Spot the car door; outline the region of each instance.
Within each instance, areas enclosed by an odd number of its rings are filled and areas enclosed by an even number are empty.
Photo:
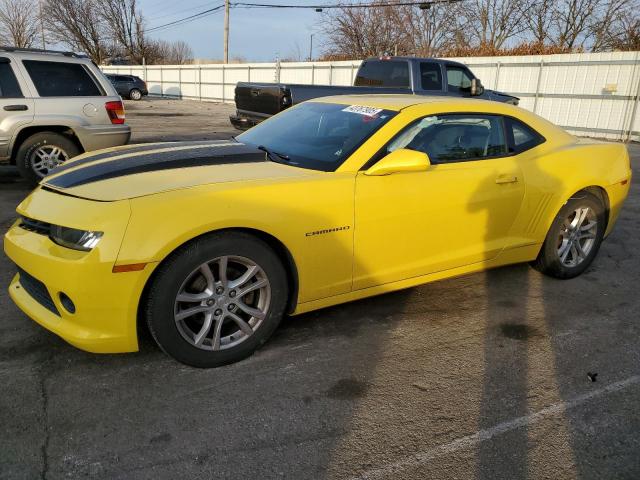
[[[10,57],[6,56],[0,56],[0,158],[9,156],[9,149],[13,138],[16,134],[20,127],[33,121],[34,114],[33,101],[23,83],[21,86],[19,71],[15,70]]]
[[[361,171],[356,178],[354,246],[355,256],[353,289],[361,289],[494,259],[509,242],[509,232],[520,208],[524,193],[521,171],[516,157],[509,154],[502,117],[493,115],[465,114],[427,116],[413,122],[383,149],[381,156],[399,148],[409,148],[427,153],[433,165],[426,171],[393,174],[386,176],[367,176]]]

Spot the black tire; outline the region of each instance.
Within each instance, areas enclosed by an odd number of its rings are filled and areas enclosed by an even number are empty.
[[[279,324],[284,314],[287,302],[288,291],[287,276],[284,268],[278,257],[267,244],[253,236],[239,232],[224,232],[209,234],[194,240],[172,254],[159,268],[148,291],[144,312],[149,329],[153,337],[163,351],[175,359],[187,365],[202,368],[215,367],[239,361],[249,356],[268,340]],[[178,328],[175,318],[177,296],[190,276],[203,264],[224,256],[242,257],[249,259],[261,268],[268,280],[270,287],[270,299],[266,316],[251,335],[246,336],[242,342],[229,348],[216,350],[199,348],[185,338]],[[197,321],[198,317],[190,317]]]
[[[42,172],[39,172],[34,168],[33,163],[35,152],[42,147],[51,146],[55,146],[62,150],[68,159],[74,157],[82,152],[75,142],[66,136],[55,132],[45,131],[32,135],[23,141],[19,147],[16,156],[16,165],[22,177],[26,179],[29,184],[33,186],[37,185],[43,178]]]
[[[143,98],[142,92],[139,89],[135,88],[131,89],[128,96],[130,100],[139,101]]]
[[[584,272],[590,265],[596,256],[602,242],[606,228],[606,212],[602,200],[589,192],[580,192],[575,195],[562,207],[552,223],[544,243],[537,258],[531,265],[537,270],[548,276],[560,279],[574,278]],[[559,249],[562,243],[563,236],[571,235],[566,230],[565,221],[569,221],[576,210],[582,208],[589,208],[593,213],[594,218],[597,222],[592,244],[585,257],[573,266],[566,265],[560,258]]]

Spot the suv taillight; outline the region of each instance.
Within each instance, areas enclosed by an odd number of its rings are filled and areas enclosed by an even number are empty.
[[[105,107],[110,119],[112,124],[125,124],[125,110],[122,101],[111,101],[105,103]]]

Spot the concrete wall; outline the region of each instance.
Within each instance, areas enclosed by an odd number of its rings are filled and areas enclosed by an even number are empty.
[[[619,140],[640,140],[640,52],[598,53],[513,57],[471,57],[453,59],[468,65],[487,87],[521,97],[520,106],[535,112],[575,134]],[[102,66],[105,72],[137,75],[146,80],[152,95],[210,101],[233,103],[234,88],[237,81],[274,82],[309,84],[351,85],[360,61],[320,62],[221,64],[170,66]]]

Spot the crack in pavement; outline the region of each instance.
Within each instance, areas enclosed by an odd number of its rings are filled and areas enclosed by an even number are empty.
[[[40,476],[42,480],[46,480],[49,469],[49,454],[48,452],[50,440],[49,411],[49,399],[46,384],[47,381],[54,370],[52,366],[53,355],[48,355],[40,369],[40,392],[42,404],[42,423],[44,431],[43,440],[41,447],[42,468]]]

